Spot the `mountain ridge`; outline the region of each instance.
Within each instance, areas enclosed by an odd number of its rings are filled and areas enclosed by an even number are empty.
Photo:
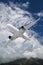
[[[27,58],[20,58],[22,59],[18,59],[14,61],[8,63],[4,63],[0,64],[1,65],[43,65],[43,59],[35,58],[25,59]]]

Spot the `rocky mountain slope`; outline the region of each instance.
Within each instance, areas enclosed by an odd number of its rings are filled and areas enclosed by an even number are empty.
[[[28,59],[22,58],[23,59],[16,60],[8,63],[0,64],[1,65],[43,65],[43,60],[41,59],[36,58],[32,58]]]

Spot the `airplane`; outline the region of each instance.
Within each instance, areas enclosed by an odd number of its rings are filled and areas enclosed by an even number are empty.
[[[33,22],[31,22],[31,23],[20,27],[20,30],[18,29],[14,26],[10,24],[7,24],[7,26],[10,30],[11,31],[16,34],[10,35],[8,36],[8,40],[9,39],[7,43],[7,44],[11,42],[19,37],[21,37],[25,39],[25,41],[30,39],[30,38],[24,35],[24,32],[31,28],[31,27],[37,23],[40,19],[39,17],[38,19]]]

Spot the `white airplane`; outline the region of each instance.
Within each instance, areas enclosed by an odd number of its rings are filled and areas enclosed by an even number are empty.
[[[19,37],[21,37],[25,39],[25,40],[29,40],[29,37],[25,36],[24,33],[26,31],[31,27],[37,23],[35,22],[37,22],[41,19],[39,18],[34,22],[30,22],[32,23],[22,26],[21,26],[20,30],[13,26],[14,25],[8,24],[7,25],[7,26],[10,30],[11,31],[14,33],[16,33],[11,36],[8,36],[9,40],[7,43],[9,43]]]

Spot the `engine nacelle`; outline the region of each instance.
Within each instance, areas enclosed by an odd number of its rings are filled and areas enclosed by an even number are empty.
[[[10,39],[13,37],[11,36],[7,37]]]

